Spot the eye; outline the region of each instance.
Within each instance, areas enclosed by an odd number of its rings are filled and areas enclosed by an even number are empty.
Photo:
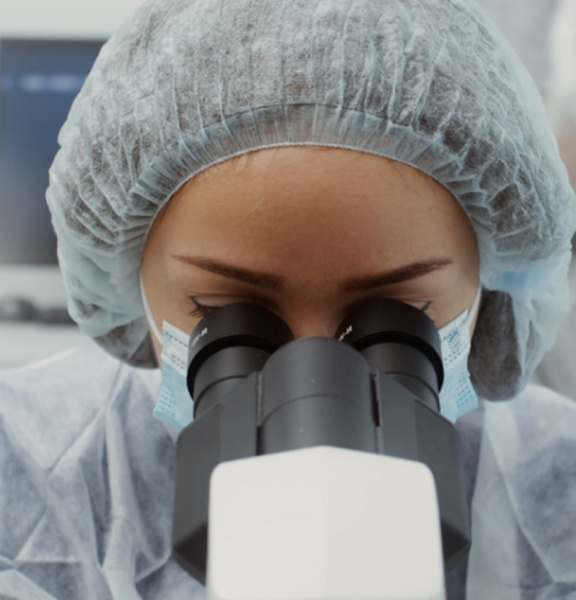
[[[430,300],[419,305],[415,307],[417,308],[423,312],[426,313],[430,307],[432,303]]]
[[[201,319],[207,316],[219,308],[220,307],[212,307],[204,305],[199,302],[193,297],[189,295],[189,299],[190,299],[194,306],[193,310],[190,311],[188,315]]]

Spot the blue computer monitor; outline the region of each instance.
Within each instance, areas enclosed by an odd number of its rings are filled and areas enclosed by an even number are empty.
[[[0,265],[47,265],[56,263],[56,242],[45,200],[45,192],[48,185],[48,171],[58,147],[57,135],[66,118],[73,100],[82,86],[102,45],[104,40],[22,39],[1,39],[0,44]]]

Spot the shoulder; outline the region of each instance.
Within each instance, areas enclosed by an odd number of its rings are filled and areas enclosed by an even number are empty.
[[[483,461],[498,470],[508,485],[508,494],[515,498],[516,509],[535,525],[539,521],[541,533],[547,529],[549,533],[557,530],[561,515],[571,519],[570,528],[564,531],[570,531],[571,545],[575,547],[576,509],[573,500],[576,494],[576,403],[551,390],[531,384],[513,401],[498,403],[485,403],[482,441]],[[546,515],[552,519],[549,523],[542,522]]]
[[[479,411],[483,415],[478,450],[478,465],[472,504],[472,546],[469,559],[468,590],[478,592],[481,597],[504,597],[505,590],[516,589],[531,590],[530,598],[536,600],[550,597],[549,592],[564,597],[576,591],[576,577],[573,566],[576,562],[576,460],[576,403],[546,388],[530,385],[513,400],[501,402],[482,402]]]
[[[0,401],[5,400],[7,394],[16,394],[19,398],[37,397],[38,391],[47,388],[57,391],[70,391],[74,389],[83,395],[84,403],[90,403],[97,398],[100,405],[102,392],[113,388],[117,378],[139,380],[146,385],[151,385],[153,378],[153,370],[139,369],[126,365],[108,354],[93,342],[87,341],[84,345],[58,354],[46,359],[18,368],[0,370]],[[96,387],[87,384],[99,382]],[[51,400],[60,400],[56,395]]]
[[[65,588],[69,598],[150,598],[203,597],[203,590],[169,560],[174,478],[174,442],[163,425],[151,416],[159,378],[158,374],[124,365],[95,346],[89,346],[27,367],[0,373],[0,477],[9,494],[0,495],[0,535],[3,558],[15,567],[0,582],[0,597],[36,598],[39,588],[57,596]]]
[[[569,531],[576,532],[576,506],[573,501],[576,493],[576,403],[551,390],[530,384],[519,396],[509,402],[485,402],[479,462],[486,481],[494,481],[495,472],[499,474],[517,511],[517,517],[531,522],[534,526],[539,523],[540,532],[557,530],[560,514],[572,520]],[[545,524],[542,519],[555,515],[551,522]],[[571,532],[571,546],[576,539]]]
[[[155,376],[153,372],[127,366],[107,354],[92,342],[82,347],[24,367],[0,372],[0,432],[28,454],[32,454],[46,467],[58,460],[59,456],[88,428],[105,419],[107,414],[128,409],[127,404],[141,404],[143,409],[151,412],[154,400]]]
[[[512,399],[503,401],[479,400],[479,408],[459,419],[456,425],[465,444],[472,440],[478,443],[480,438],[487,438],[495,443],[499,441],[508,447],[515,443],[524,442],[531,445],[537,439],[541,444],[557,445],[559,441],[567,439],[576,443],[576,402],[548,388],[530,383],[519,395]]]
[[[533,523],[555,511],[563,511],[556,514],[572,515],[576,526],[576,507],[572,501],[576,494],[576,403],[551,390],[535,385],[530,385],[513,400],[498,402],[482,401],[478,453],[478,481],[491,484],[498,478],[506,488],[506,494],[513,503],[518,516],[522,515]],[[570,490],[569,497],[564,494]]]
[[[531,384],[520,394],[512,400],[501,402],[484,402],[484,426],[487,434],[495,440],[498,435],[505,436],[508,445],[523,441],[528,445],[533,447],[536,441],[542,446],[558,446],[565,443],[576,443],[576,402],[563,396],[552,390],[538,385]]]

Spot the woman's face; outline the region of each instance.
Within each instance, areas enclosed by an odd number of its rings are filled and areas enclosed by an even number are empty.
[[[142,279],[153,317],[160,331],[164,320],[188,333],[210,311],[235,302],[251,302],[266,307],[284,319],[296,336],[333,336],[340,322],[354,306],[374,298],[394,298],[423,309],[440,328],[472,306],[478,286],[479,260],[475,235],[465,214],[448,191],[430,177],[406,165],[366,153],[332,148],[291,147],[258,151],[211,168],[180,188],[152,229],[143,252]],[[156,353],[160,355],[160,345],[155,339]]]

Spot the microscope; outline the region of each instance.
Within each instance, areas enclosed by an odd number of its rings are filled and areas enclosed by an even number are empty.
[[[374,300],[353,311],[342,322],[334,339],[316,337],[296,339],[282,319],[261,307],[249,304],[234,304],[211,313],[198,324],[190,339],[187,384],[194,403],[194,420],[178,437],[172,545],[175,559],[192,577],[207,585],[210,600],[444,600],[444,573],[467,554],[470,538],[468,510],[464,492],[458,435],[452,423],[440,415],[438,395],[443,378],[439,335],[432,321],[420,310],[395,300]]]

